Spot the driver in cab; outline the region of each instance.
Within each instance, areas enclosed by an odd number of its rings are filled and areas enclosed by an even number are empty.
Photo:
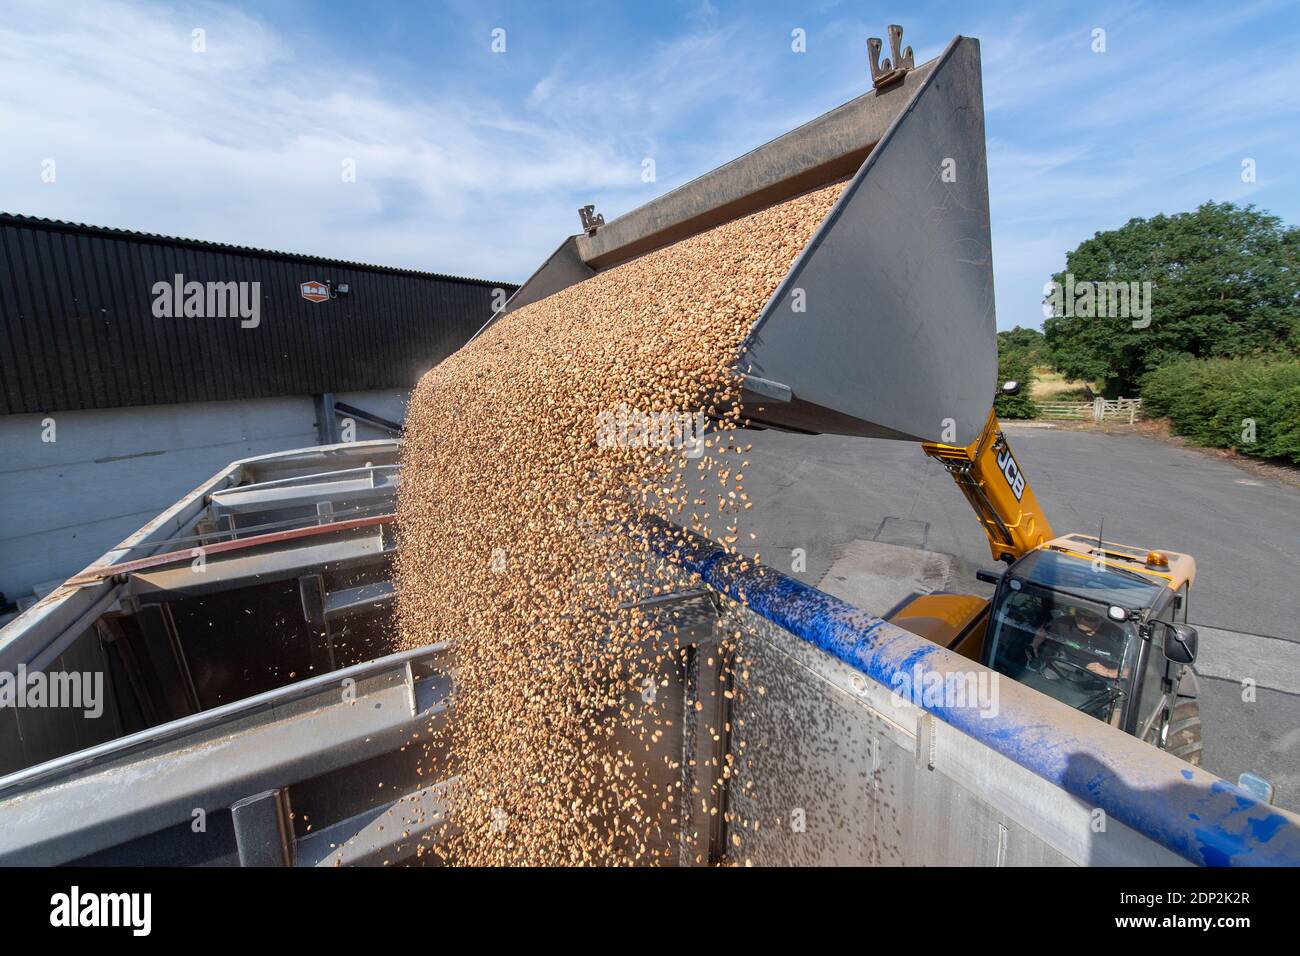
[[[1039,628],[1026,652],[1031,661],[1040,661],[1040,647],[1048,639],[1055,643],[1059,655],[1072,664],[1100,677],[1111,679],[1119,677],[1125,641],[1121,630],[1092,609],[1084,607],[1071,607],[1053,615],[1046,625]],[[1043,667],[1041,671],[1049,680],[1055,677],[1050,668]],[[1114,667],[1108,666],[1099,657],[1117,662]]]

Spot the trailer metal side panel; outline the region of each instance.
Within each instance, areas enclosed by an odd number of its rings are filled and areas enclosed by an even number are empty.
[[[665,536],[663,553],[713,590],[745,606],[738,613],[755,617],[778,648],[785,634],[815,652],[816,668],[805,665],[800,674],[829,667],[830,684],[847,685],[866,707],[911,735],[914,759],[929,772],[963,766],[964,786],[985,807],[1014,807],[1017,821],[1074,863],[1168,862],[1172,854],[1199,865],[1300,865],[1300,815],[1262,802],[1220,778],[952,652],[821,591],[702,541],[687,546]],[[900,795],[882,797],[888,810],[913,821],[908,862],[939,862],[916,846],[919,834],[950,825],[962,803],[952,794],[936,796],[914,785],[932,779],[923,773]],[[864,746],[870,735],[859,726],[842,737],[814,712],[801,711],[817,696],[790,692],[798,717],[792,724],[814,738],[796,741],[801,748],[844,747],[846,738]],[[907,691],[937,678],[941,685],[951,679],[981,679],[996,692],[992,706]],[[749,745],[761,753],[791,752],[789,729],[767,739],[761,733]],[[1130,844],[1129,832],[1140,837],[1136,851]]]

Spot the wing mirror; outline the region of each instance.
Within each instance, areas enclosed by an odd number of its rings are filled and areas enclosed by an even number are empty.
[[[1000,391],[1004,395],[1017,395],[1020,391],[1021,387],[1021,383],[1016,380],[1008,380],[1002,384]]]
[[[1165,622],[1157,622],[1164,626],[1164,652],[1167,659],[1180,664],[1193,664],[1196,658],[1198,649],[1198,633],[1194,627],[1184,624]]]

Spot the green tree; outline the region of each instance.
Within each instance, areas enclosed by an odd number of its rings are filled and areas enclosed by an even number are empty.
[[[1278,351],[1300,354],[1300,229],[1284,227],[1279,218],[1249,206],[1208,202],[1192,212],[1133,219],[1119,229],[1098,233],[1066,255],[1066,269],[1052,278],[1061,286],[1080,283],[1153,282],[1149,326],[1134,327],[1135,316],[1053,315],[1043,323],[1052,365],[1069,379],[1102,380],[1107,395],[1134,394],[1143,375],[1170,360],[1185,357],[1230,357]]]
[[[1047,364],[1050,360],[1044,334],[1037,329],[1017,326],[1012,329],[1001,331],[997,333],[999,355],[1014,353],[1022,354],[1029,363],[1034,366]]]

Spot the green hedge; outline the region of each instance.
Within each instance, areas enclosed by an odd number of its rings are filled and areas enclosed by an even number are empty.
[[[1145,413],[1170,418],[1174,431],[1203,446],[1231,448],[1259,458],[1283,459],[1300,465],[1300,358],[1187,359],[1164,365],[1144,376],[1142,387]],[[1249,420],[1254,422],[1254,442],[1250,441]]]

